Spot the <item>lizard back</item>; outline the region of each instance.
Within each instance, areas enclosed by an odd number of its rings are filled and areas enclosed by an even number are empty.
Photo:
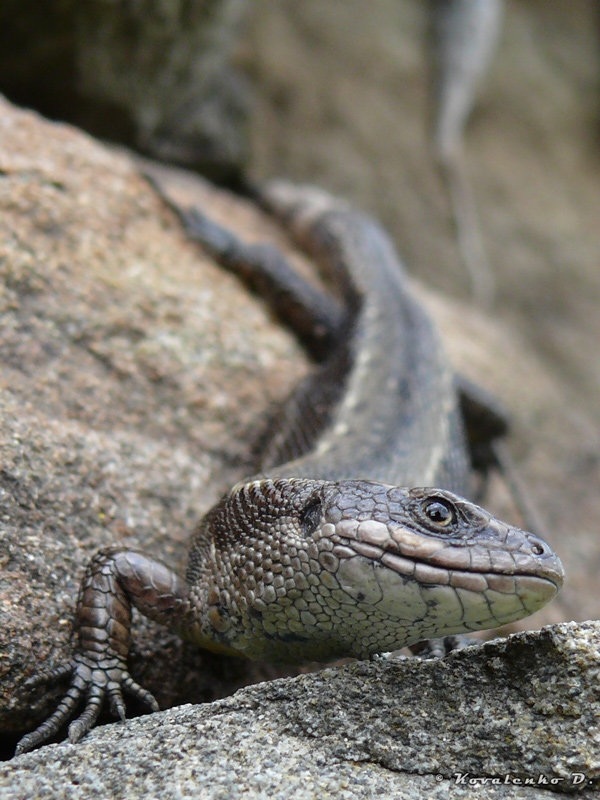
[[[405,271],[387,234],[372,220],[318,189],[276,182],[267,190],[266,205],[290,227],[298,243],[313,256],[323,271],[340,287],[346,310],[337,338],[326,361],[298,387],[281,414],[280,426],[266,450],[263,462],[264,473],[270,476],[320,478],[330,480],[364,478],[402,486],[436,486],[469,496],[470,469],[452,370],[431,319],[413,296]]]

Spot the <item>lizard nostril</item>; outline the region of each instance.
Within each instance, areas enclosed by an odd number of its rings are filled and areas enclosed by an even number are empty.
[[[538,555],[539,556],[543,555],[545,551],[545,547],[539,542],[533,542],[531,546],[532,551],[534,555]]]

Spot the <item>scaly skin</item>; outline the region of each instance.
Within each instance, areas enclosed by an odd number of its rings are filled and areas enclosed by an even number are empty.
[[[494,519],[489,513],[452,493],[428,489],[404,489],[367,481],[328,482],[297,479],[266,479],[243,484],[225,497],[205,518],[193,545],[187,577],[194,623],[187,632],[220,644],[223,648],[248,657],[293,662],[351,656],[362,658],[431,637],[501,625],[532,612],[554,596],[562,574],[559,560],[539,538]]]
[[[351,656],[360,658],[438,636],[495,627],[531,614],[554,597],[563,580],[562,564],[546,543],[535,536],[499,521],[481,508],[449,492],[427,489],[404,489],[366,481],[329,482],[300,479],[270,479],[238,485],[204,517],[193,544],[186,581],[164,565],[136,551],[115,548],[99,552],[88,568],[77,605],[78,649],[71,666],[73,686],[53,716],[21,741],[16,752],[23,753],[49,739],[70,715],[82,695],[86,698],[85,712],[69,726],[69,740],[78,741],[95,722],[106,697],[114,714],[125,717],[122,689],[131,692],[157,710],[155,699],[133,681],[126,668],[131,605],[209,650],[248,657],[293,662]]]
[[[559,559],[540,538],[494,519],[489,513],[450,490],[469,491],[469,468],[452,376],[430,321],[413,299],[390,242],[372,221],[349,210],[325,194],[278,184],[266,199],[304,242],[339,274],[347,308],[329,330],[338,334],[316,375],[302,386],[285,411],[280,433],[267,458],[288,461],[236,486],[204,516],[193,541],[186,579],[140,552],[117,547],[98,553],[89,565],[81,587],[76,620],[78,643],[72,663],[58,672],[71,674],[71,687],[53,715],[19,742],[18,754],[44,743],[70,718],[81,699],[85,701],[83,714],[69,726],[69,740],[77,742],[94,723],[106,699],[115,715],[125,718],[124,690],[134,694],[156,709],[156,702],[127,673],[131,606],[203,646],[222,653],[287,662],[364,656],[396,649],[425,638],[494,627],[530,614],[552,599],[564,576]],[[203,236],[227,267],[246,266],[258,258],[227,233],[202,220]],[[295,314],[304,327],[311,313],[298,302]],[[444,488],[401,488],[422,483]]]

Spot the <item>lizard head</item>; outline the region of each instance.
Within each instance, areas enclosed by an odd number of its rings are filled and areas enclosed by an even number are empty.
[[[373,604],[406,627],[410,641],[454,633],[497,627],[535,612],[553,598],[562,584],[564,572],[561,562],[546,542],[534,535],[497,519],[480,507],[450,492],[432,488],[400,488],[360,481],[344,481],[324,491],[327,505],[326,519],[317,536],[333,536],[339,543],[334,550],[340,559],[336,574],[344,590],[359,599],[366,594],[364,587],[369,585]]]
[[[243,598],[240,611],[256,622],[272,645],[260,654],[288,661],[350,654],[362,657],[437,636],[497,627],[535,612],[557,593],[564,575],[560,560],[541,538],[498,520],[478,506],[448,491],[428,488],[402,488],[362,480],[328,481],[279,478],[248,483],[235,488],[226,501],[230,537],[232,520],[236,520],[235,546],[225,547],[236,595]]]

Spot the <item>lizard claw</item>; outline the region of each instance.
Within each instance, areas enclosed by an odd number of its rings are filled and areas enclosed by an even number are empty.
[[[117,684],[108,689],[107,694],[108,696],[110,713],[114,716],[119,718],[121,721],[125,721],[126,717],[126,708],[119,685]]]
[[[38,728],[24,736],[17,745],[15,755],[23,754],[46,742],[54,736],[73,714],[82,697],[86,699],[82,714],[71,722],[68,729],[68,740],[73,743],[77,742],[95,725],[106,699],[113,715],[125,720],[126,710],[123,694],[124,690],[135,696],[155,711],[159,710],[158,703],[151,693],[140,686],[133,680],[118,657],[104,658],[100,664],[88,656],[76,654],[70,664],[35,677],[28,685],[40,684],[44,679],[62,677],[71,673],[71,685],[56,709]]]
[[[55,710],[38,728],[21,738],[16,747],[15,755],[19,755],[34,749],[52,737],[69,717],[79,700],[83,690],[83,685],[75,676],[69,689]],[[45,675],[41,675],[28,684],[39,684]],[[70,665],[72,673],[74,667]]]
[[[166,566],[136,551],[116,547],[99,551],[89,563],[81,583],[74,628],[78,635],[75,653],[69,664],[43,672],[27,683],[29,687],[53,679],[70,676],[70,686],[54,712],[37,729],[23,737],[17,746],[16,754],[25,753],[50,740],[71,720],[67,736],[71,742],[79,741],[96,722],[105,703],[113,715],[122,720],[126,719],[125,691],[137,698],[153,711],[159,711],[159,706],[152,694],[136,683],[127,671],[132,605],[159,621],[170,622],[172,615],[181,614],[188,601],[188,584]],[[81,705],[81,713],[77,717],[77,709]]]
[[[105,691],[96,685],[93,685],[89,691],[83,713],[77,719],[70,723],[68,730],[68,738],[71,743],[76,743],[92,728],[101,712]]]
[[[132,677],[128,674],[126,674],[123,680],[123,688],[127,690],[132,695],[137,698],[143,703],[150,707],[153,712],[156,712],[160,710],[158,703],[152,694],[134,681]]]

